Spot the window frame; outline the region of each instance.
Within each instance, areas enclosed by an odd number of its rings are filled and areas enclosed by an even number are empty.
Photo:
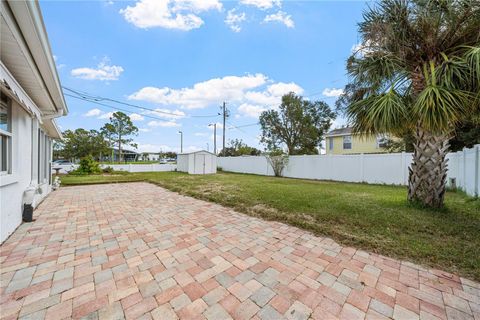
[[[344,136],[343,137],[343,150],[351,150],[353,145],[352,142],[352,135],[346,135]],[[348,139],[350,141],[345,141]],[[350,146],[348,147],[345,146]]]
[[[388,137],[387,135],[377,135],[376,138],[376,145],[377,149],[385,149],[386,147],[386,143],[387,143],[389,138]],[[383,143],[382,141],[383,139]]]
[[[3,169],[0,165],[0,175],[3,176],[12,174],[12,147],[13,143],[12,142],[13,138],[12,121],[13,116],[12,113],[12,100],[6,95],[2,91],[1,95],[5,97],[5,101],[2,99],[0,99],[0,103],[6,107],[7,111],[7,131],[0,128],[0,138],[3,142],[0,142],[0,148],[6,148],[0,152],[2,152],[0,160],[2,162],[4,157],[6,164],[5,166],[6,170],[1,170]],[[5,150],[6,156],[2,153]],[[5,147],[4,144],[4,140],[5,142]]]
[[[329,151],[333,151],[334,147],[334,138],[332,137],[327,138],[329,139]]]

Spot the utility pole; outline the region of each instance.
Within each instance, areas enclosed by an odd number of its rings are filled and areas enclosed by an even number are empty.
[[[225,153],[225,137],[226,123],[226,119],[228,116],[227,112],[229,111],[226,108],[226,104],[227,103],[223,102],[223,142],[222,151],[224,155]]]
[[[217,154],[216,139],[216,123],[212,123],[214,124],[209,124],[209,126],[213,126],[214,128],[214,152],[215,156]]]

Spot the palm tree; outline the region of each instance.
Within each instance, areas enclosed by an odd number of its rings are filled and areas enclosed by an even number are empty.
[[[347,70],[351,80],[338,104],[346,106],[345,111],[356,132],[364,134],[389,133],[400,137],[407,133],[414,134],[414,147],[413,162],[409,170],[408,199],[432,207],[443,207],[447,168],[446,156],[452,131],[457,123],[480,109],[480,0],[381,0],[378,4],[364,12],[364,21],[359,24],[362,43],[347,61]]]

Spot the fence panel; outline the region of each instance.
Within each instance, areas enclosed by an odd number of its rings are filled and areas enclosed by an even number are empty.
[[[110,165],[101,164],[100,166],[101,168],[112,167],[116,171],[141,172],[160,172],[175,171],[177,165],[173,164],[108,164]],[[64,174],[68,173],[79,167],[76,163],[72,165],[53,165],[52,168],[61,168],[58,173]],[[52,170],[54,174],[56,170]]]
[[[406,153],[390,153],[388,154],[327,155],[313,155],[291,156],[288,164],[284,171],[284,177],[308,179],[343,181],[350,182],[361,182],[383,184],[408,185],[408,169],[412,161],[412,154]],[[472,148],[454,153],[447,154],[449,171],[447,177],[449,186],[454,178],[456,186],[470,195],[475,196],[479,194],[480,186],[480,144]],[[271,167],[264,156],[243,156],[239,157],[218,157],[217,164],[225,171],[263,175],[274,175]]]

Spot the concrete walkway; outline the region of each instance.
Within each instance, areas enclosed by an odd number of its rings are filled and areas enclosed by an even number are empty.
[[[339,245],[329,238],[316,237],[305,231],[279,223],[260,220],[214,204],[179,195],[147,183],[63,187],[49,196],[35,212],[35,222],[22,225],[1,247],[1,318],[58,319],[68,318],[109,319],[284,319],[446,319],[480,319],[480,284],[445,272],[425,269],[419,266]]]

